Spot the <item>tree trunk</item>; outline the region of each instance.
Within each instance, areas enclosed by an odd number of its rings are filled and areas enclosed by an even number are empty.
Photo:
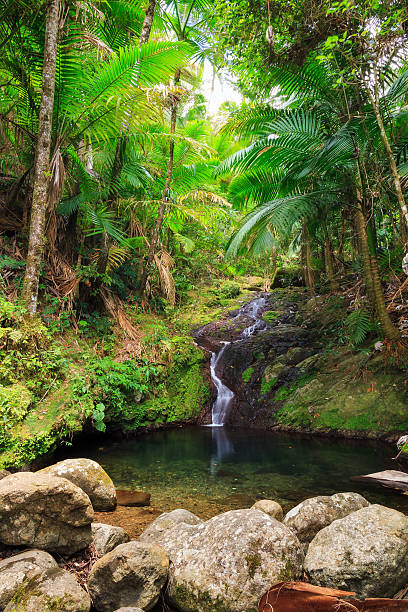
[[[333,252],[332,245],[331,241],[329,237],[327,237],[325,243],[325,256],[327,276],[330,284],[330,288],[332,292],[336,292],[338,289],[338,284],[335,277],[334,262]]]
[[[356,219],[361,245],[365,279],[368,294],[372,305],[376,312],[385,338],[392,340],[396,340],[400,339],[400,332],[393,324],[390,318],[387,310],[379,272],[378,263],[375,253],[370,252],[370,243],[367,233],[367,229],[361,201],[362,200],[358,200]]]
[[[401,211],[401,215],[404,221],[405,229],[408,229],[408,208],[403,193],[399,174],[387,133],[385,129],[380,109],[378,77],[376,64],[374,64],[373,77],[374,75],[374,96],[371,91],[369,85],[366,85],[366,90],[372,107],[374,112],[384,146],[389,165],[393,179],[395,191]]]
[[[158,216],[156,222],[147,255],[146,262],[140,284],[140,295],[144,295],[149,270],[154,258],[159,241],[159,237],[164,218],[166,207],[169,200],[169,196],[173,172],[175,142],[172,137],[169,146],[169,153],[166,178],[161,201],[158,212]],[[171,114],[171,134],[175,133],[179,100],[178,94],[174,94],[173,98]],[[174,81],[174,86],[180,82],[180,71],[177,70]]]
[[[35,155],[33,191],[29,235],[29,243],[26,261],[26,269],[22,293],[22,297],[30,316],[34,316],[37,309],[39,279],[44,247],[44,230],[47,207],[47,192],[52,130],[52,124],[55,84],[56,62],[58,39],[60,0],[50,0],[47,11],[42,86],[42,94],[39,113],[38,136]]]
[[[315,296],[314,283],[314,275],[311,262],[311,252],[309,235],[308,231],[306,227],[304,227],[302,233],[304,253],[304,278],[306,286],[308,289],[311,296]]]
[[[149,0],[147,9],[146,10],[145,17],[140,37],[140,44],[148,43],[151,31],[154,17],[156,5],[157,0]]]

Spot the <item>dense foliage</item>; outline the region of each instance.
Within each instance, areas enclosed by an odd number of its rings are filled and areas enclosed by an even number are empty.
[[[198,294],[214,311],[238,296],[241,276],[253,274],[263,277],[264,287],[271,287],[283,274],[289,284],[300,269],[310,294],[329,293],[337,309],[335,342],[372,349],[380,340],[394,363],[406,360],[408,244],[408,66],[407,62],[408,10],[404,0],[148,0],[0,0],[0,357],[0,419],[6,424],[0,446],[11,448],[10,433],[34,407],[46,402],[51,425],[61,406],[52,395],[62,384],[67,406],[81,405],[79,419],[65,414],[65,432],[73,432],[85,420],[100,431],[117,420],[131,429],[168,420],[188,419],[199,411],[209,392],[201,377],[201,358],[189,338]],[[215,117],[207,111],[217,75],[224,71],[241,92],[241,105],[223,101]],[[211,69],[215,75],[212,92],[202,79]],[[51,446],[51,431],[44,428],[44,448]]]

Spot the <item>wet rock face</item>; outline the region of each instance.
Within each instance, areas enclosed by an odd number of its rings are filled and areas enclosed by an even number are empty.
[[[320,496],[308,499],[302,502],[286,514],[283,522],[294,531],[301,542],[309,543],[321,529],[329,525],[335,520],[342,518],[364,507],[369,506],[369,502],[363,497],[356,493],[339,493],[332,496]]]
[[[111,479],[102,467],[95,461],[85,458],[67,459],[56,464],[43,469],[38,472],[65,478],[81,488],[89,497],[95,511],[107,511],[115,509],[116,505],[116,493],[114,485]]]
[[[73,575],[66,571],[58,567],[49,569],[41,573],[32,575],[28,574],[24,583],[5,608],[5,612],[49,612],[53,611],[64,612],[89,612],[91,607],[91,601],[88,594],[76,581]]]
[[[57,563],[51,555],[41,550],[30,550],[5,559],[0,562],[0,610],[3,610],[21,586],[30,571],[32,575],[39,574],[45,570],[58,567]]]
[[[318,350],[313,347],[313,341],[308,330],[296,324],[297,303],[290,300],[290,292],[282,294],[276,292],[272,294],[262,294],[225,319],[211,323],[197,332],[195,336],[197,343],[205,349],[218,353],[225,342],[230,343],[224,348],[217,365],[217,374],[225,384],[235,394],[226,423],[234,425],[259,426],[272,424],[274,420],[274,413],[280,406],[279,401],[274,402],[274,396],[279,387],[292,384],[301,374],[300,369],[296,366]],[[262,300],[262,307],[255,306]]]
[[[378,505],[370,505],[334,522],[320,531],[311,542],[305,560],[305,570],[313,584],[356,592],[359,597],[391,597],[408,583],[408,517],[398,511]]]
[[[170,562],[169,580],[166,595],[171,605],[181,612],[256,612],[258,600],[270,585],[285,579],[292,580],[300,579],[302,573],[303,557],[300,543],[292,531],[273,518],[257,509],[231,511],[217,516],[203,523],[194,525],[181,524],[163,533],[161,537],[161,544],[169,554]]]
[[[70,554],[86,548],[91,542],[91,524],[93,516],[93,510],[89,498],[84,491],[66,479],[57,477],[47,474],[20,472],[7,477],[0,481],[0,541],[7,545],[36,547],[52,552],[65,553]]]
[[[89,577],[88,586],[95,609],[99,612],[111,612],[119,607],[140,607],[147,611],[152,609],[158,601],[161,590],[165,583],[167,578],[169,563],[169,559],[164,549],[153,544],[138,542],[130,542],[119,546],[96,562],[92,569]]]

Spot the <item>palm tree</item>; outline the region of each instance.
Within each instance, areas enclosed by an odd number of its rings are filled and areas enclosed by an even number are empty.
[[[368,220],[367,169],[381,153],[381,139],[372,109],[363,103],[357,105],[352,90],[343,90],[344,96],[333,100],[333,86],[327,89],[328,94],[321,94],[330,77],[330,70],[323,70],[322,65],[311,63],[297,71],[286,71],[280,81],[282,92],[291,95],[297,92],[298,96],[285,108],[256,108],[233,117],[227,127],[232,125],[245,132],[256,132],[257,138],[247,147],[224,161],[217,172],[235,172],[240,176],[230,185],[239,202],[253,207],[230,242],[228,251],[229,255],[236,255],[242,246],[256,244],[256,240],[265,240],[271,228],[286,239],[297,229],[303,228],[304,248],[309,288],[311,286],[307,224],[314,223],[323,228],[326,238],[326,249],[330,246],[330,237],[327,232],[327,220],[346,208],[355,217],[360,241],[367,291],[378,316],[385,337],[398,341],[400,334],[391,321],[387,311],[381,285],[374,238]],[[395,99],[395,84],[384,98],[383,104],[390,110]],[[332,276],[332,271],[330,262],[327,268]]]

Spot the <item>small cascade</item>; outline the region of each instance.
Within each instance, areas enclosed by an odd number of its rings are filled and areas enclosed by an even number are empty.
[[[252,336],[255,332],[266,328],[266,322],[258,318],[261,310],[265,305],[266,301],[264,297],[260,297],[249,304],[245,314],[254,321],[252,324],[243,330],[241,334],[241,338],[246,338]]]
[[[229,343],[224,343],[223,347],[218,354],[212,352],[210,366],[211,378],[217,391],[217,396],[212,408],[212,426],[223,426],[227,415],[228,409],[234,397],[234,393],[225,385],[216,373],[217,366],[220,361],[225,350]]]
[[[217,392],[216,398],[212,407],[212,426],[221,427],[225,424],[229,409],[234,398],[234,393],[226,386],[218,375],[217,370],[227,346],[232,343],[224,341],[222,349],[217,353],[212,352],[210,366],[211,378]],[[260,313],[267,303],[265,297],[260,297],[241,308],[236,317],[237,318],[243,314],[251,320],[251,324],[243,330],[240,336],[236,341],[237,342],[242,339],[250,337],[258,331],[265,329],[267,325],[265,321],[259,318]]]

